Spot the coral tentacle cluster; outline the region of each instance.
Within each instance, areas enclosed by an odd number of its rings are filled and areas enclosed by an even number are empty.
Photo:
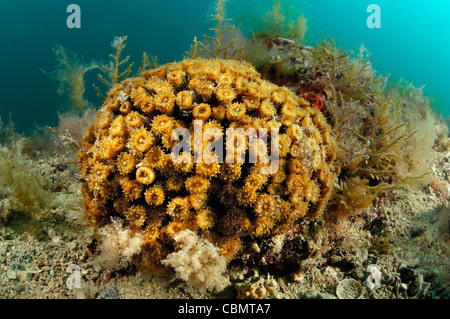
[[[284,233],[290,230],[302,219],[314,219],[322,213],[330,197],[339,168],[336,162],[336,144],[330,128],[321,112],[288,89],[263,80],[251,65],[233,60],[220,60],[188,59],[147,71],[139,77],[125,79],[111,89],[102,107],[98,112],[95,124],[85,132],[83,148],[79,155],[81,174],[85,177],[82,188],[88,220],[99,226],[107,225],[113,216],[121,218],[130,229],[143,234],[145,244],[138,262],[150,269],[156,269],[167,255],[173,251],[174,236],[181,230],[191,230],[216,245],[229,262],[233,259],[247,240]],[[188,147],[174,157],[171,152],[182,140]],[[177,128],[190,133],[188,138],[173,135]],[[198,137],[195,129],[204,133]]]

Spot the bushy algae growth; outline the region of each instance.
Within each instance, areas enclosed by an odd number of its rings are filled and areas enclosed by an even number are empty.
[[[57,67],[55,71],[51,72],[42,71],[59,83],[57,90],[57,94],[66,99],[65,106],[68,111],[82,113],[91,105],[84,97],[85,89],[85,81],[84,76],[88,71],[99,68],[99,63],[95,61],[86,62],[81,60],[76,53],[71,50],[60,45],[56,45],[53,49],[57,63]]]
[[[2,199],[0,202],[2,215],[1,217],[6,220],[10,218],[12,214],[24,214],[32,223],[34,228],[37,224],[38,217],[45,215],[54,196],[50,190],[50,181],[46,179],[43,175],[39,164],[29,158],[22,151],[24,140],[19,140],[10,148],[4,146],[0,146],[0,185],[2,186],[0,195]]]
[[[266,49],[269,53],[282,59],[270,60],[265,64],[258,67],[266,77],[277,83],[289,86],[315,108],[321,111],[332,126],[339,148],[338,159],[342,168],[335,198],[336,205],[331,210],[338,214],[353,214],[357,209],[369,207],[379,194],[400,187],[420,187],[429,180],[430,162],[420,154],[432,147],[436,139],[435,120],[428,101],[421,90],[405,84],[391,85],[387,86],[387,77],[382,77],[373,69],[369,59],[370,55],[365,48],[361,47],[359,54],[355,55],[338,47],[334,40],[324,39],[312,47],[296,46],[289,42],[277,40],[270,42],[274,45]]]

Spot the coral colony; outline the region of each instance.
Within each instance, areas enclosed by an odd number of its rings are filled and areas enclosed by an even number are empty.
[[[321,215],[329,199],[338,168],[336,164],[336,144],[323,115],[291,91],[261,79],[259,74],[249,64],[230,60],[189,59],[144,72],[142,77],[128,78],[111,88],[94,124],[85,132],[83,149],[80,154],[81,172],[86,178],[83,187],[88,220],[99,226],[107,224],[111,217],[118,217],[124,220],[134,232],[142,234],[144,242],[140,263],[150,269],[157,268],[162,260],[174,250],[173,243],[175,235],[182,230],[189,230],[213,243],[228,262],[235,258],[244,240],[283,233],[291,229],[300,218],[312,220]]]

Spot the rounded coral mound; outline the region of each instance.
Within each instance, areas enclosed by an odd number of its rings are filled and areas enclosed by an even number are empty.
[[[250,64],[229,60],[203,60],[199,59],[167,64],[159,68],[145,72],[142,77],[128,78],[112,88],[93,125],[85,132],[83,148],[79,155],[81,174],[85,177],[82,188],[88,220],[100,227],[110,222],[111,217],[119,217],[134,231],[142,234],[145,243],[138,262],[150,269],[161,266],[160,261],[174,250],[174,237],[177,232],[187,229],[212,242],[229,262],[236,257],[242,246],[255,239],[287,232],[303,219],[314,219],[322,213],[330,197],[338,168],[336,161],[336,143],[323,115],[288,89],[263,80]]]

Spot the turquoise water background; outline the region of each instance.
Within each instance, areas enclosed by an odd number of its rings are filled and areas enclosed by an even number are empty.
[[[125,53],[139,65],[143,52],[157,56],[160,63],[181,60],[191,45],[193,37],[205,34],[214,24],[208,17],[215,1],[199,0],[180,1],[118,0],[26,0],[0,0],[0,32],[2,39],[0,50],[0,117],[5,121],[10,113],[18,131],[31,131],[37,126],[57,125],[57,115],[61,110],[61,99],[56,93],[57,84],[40,70],[53,71],[56,65],[52,49],[56,44],[60,44],[89,59],[107,61],[111,42],[115,36],[128,35],[128,45]],[[348,0],[344,1],[322,0],[281,0],[283,7],[292,6],[306,17],[309,28],[306,37],[311,45],[324,37],[337,39],[337,44],[347,50],[358,52],[362,42],[371,54],[371,61],[375,70],[384,75],[390,74],[390,79],[396,81],[403,78],[418,87],[425,86],[424,91],[433,101],[434,107],[445,117],[450,116],[450,58],[450,25],[447,18],[450,13],[450,0],[429,0],[425,1],[409,0]],[[259,20],[260,15],[271,8],[272,0],[229,0],[228,17],[234,19],[236,23]],[[78,4],[81,9],[81,29],[70,29],[65,25],[68,14],[65,8],[72,3]],[[366,24],[368,5],[373,3],[381,7],[381,29],[369,29]],[[89,82],[86,86],[86,97],[98,106],[102,103]],[[96,81],[96,70],[86,76],[88,81]]]

